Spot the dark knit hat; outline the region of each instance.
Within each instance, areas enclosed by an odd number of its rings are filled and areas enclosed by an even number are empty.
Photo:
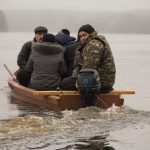
[[[91,25],[87,24],[84,25],[79,28],[79,29],[78,33],[82,31],[89,33],[89,34],[95,31],[95,30]]]
[[[55,41],[55,36],[52,34],[46,33],[48,34],[44,34],[43,38],[43,42],[49,42],[54,43]]]
[[[48,29],[45,27],[41,26],[37,27],[34,29],[35,34],[36,33],[41,33],[39,32],[46,33],[48,32]]]
[[[70,31],[67,29],[63,29],[60,31],[67,35],[70,35]]]

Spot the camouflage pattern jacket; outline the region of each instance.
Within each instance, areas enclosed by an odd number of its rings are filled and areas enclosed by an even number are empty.
[[[74,65],[75,63],[75,68],[73,71],[72,77],[77,77],[80,70],[83,69],[91,68],[92,69],[96,69],[99,73],[101,81],[101,84],[102,88],[110,88],[114,85],[115,81],[115,77],[116,71],[114,60],[110,47],[107,41],[104,36],[98,36],[96,32],[94,32],[90,34],[84,47],[79,49],[77,49],[76,54],[75,60]]]

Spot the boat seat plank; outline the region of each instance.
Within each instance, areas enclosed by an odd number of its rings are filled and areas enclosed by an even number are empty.
[[[50,96],[55,95],[64,95],[62,94],[69,95],[79,95],[79,91],[59,91],[55,90],[53,91],[32,91],[32,94],[35,95],[50,95],[48,96],[52,95]],[[135,94],[135,91],[133,90],[114,90],[110,92],[103,95],[115,94],[119,95],[126,94]]]

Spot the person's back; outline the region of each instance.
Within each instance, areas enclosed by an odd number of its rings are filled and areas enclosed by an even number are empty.
[[[65,46],[69,44],[70,44],[76,40],[76,38],[71,36],[70,35],[70,31],[67,29],[63,29],[59,32],[57,32],[59,33],[55,35],[55,38],[56,42],[57,42],[63,46]]]
[[[101,43],[104,45],[104,50],[99,49],[100,55],[98,56],[99,60],[99,61],[97,65],[97,68],[95,68],[99,73],[101,80],[101,85],[102,87],[101,92],[103,92],[111,90],[113,85],[114,85],[115,82],[116,70],[115,64],[112,52],[110,47],[105,37],[101,35],[98,36],[96,33],[93,33],[93,36],[91,33],[91,40],[89,36],[89,39],[92,46],[92,42],[94,43],[95,41],[95,45],[97,42],[98,44]],[[86,54],[83,54],[86,56],[90,54],[89,50]],[[87,45],[87,50],[88,48],[88,43]],[[90,48],[90,43],[89,46]],[[86,64],[85,67],[86,69]],[[83,68],[84,70],[84,67]]]
[[[77,50],[75,62],[76,62],[76,66],[74,70],[73,69],[73,73],[72,77],[77,77],[81,69],[93,69],[97,70],[100,76],[101,84],[101,92],[107,92],[111,90],[115,82],[115,77],[116,71],[115,64],[111,49],[110,48],[108,43],[105,38],[106,37],[100,36],[98,36],[96,31],[95,30],[92,26],[87,24],[80,27],[79,32],[78,32],[80,40],[83,45],[82,49]]]
[[[63,29],[59,32],[57,32],[59,33],[55,35],[55,38],[56,42],[57,42],[63,46],[65,50],[64,53],[65,62],[68,70],[68,72],[67,76],[71,76],[73,69],[74,59],[76,48],[79,46],[80,42],[76,41],[76,38],[71,36],[70,35],[70,31],[67,29]]]
[[[47,90],[56,89],[59,85],[61,80],[61,76],[63,76],[66,72],[66,67],[64,62],[63,51],[63,47],[57,44],[48,42],[44,42],[40,43],[35,43],[32,48],[33,50],[30,58],[28,63],[26,67],[26,70],[32,72],[31,79],[31,86],[33,89],[40,90]],[[44,37],[43,38],[44,40]]]

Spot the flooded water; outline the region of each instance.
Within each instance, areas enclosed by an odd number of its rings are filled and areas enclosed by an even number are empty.
[[[13,71],[17,69],[16,60],[18,54],[23,43],[33,38],[33,33],[18,33],[0,33],[0,103],[0,149],[5,150],[61,150],[129,150],[148,150],[150,146],[149,140],[150,138],[150,97],[149,93],[150,85],[150,69],[148,69],[150,64],[150,35],[115,34],[108,34],[106,36],[112,48],[116,63],[117,71],[117,79],[114,88],[117,89],[132,89],[136,91],[136,95],[129,95],[123,96],[125,103],[121,108],[114,106],[106,110],[94,107],[80,109],[77,111],[65,111],[58,113],[43,109],[36,106],[24,103],[12,98],[7,82],[9,75],[3,66],[4,62]]]

